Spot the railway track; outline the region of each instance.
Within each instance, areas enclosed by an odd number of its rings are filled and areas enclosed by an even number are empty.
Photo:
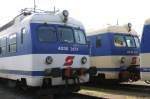
[[[12,88],[7,87],[9,86],[3,86],[1,83],[0,85],[0,93],[6,93],[4,94],[0,94],[0,97],[3,97],[3,99],[103,99],[105,98],[101,98],[93,96],[82,94],[78,93],[74,93],[66,94],[67,95],[63,94],[59,94],[55,95],[47,94],[41,95],[43,94],[38,94],[36,91],[36,89],[31,89],[27,91],[24,92],[24,91],[18,89]]]
[[[77,93],[73,93],[71,94],[66,95],[68,96],[64,95],[57,96],[53,99],[104,99],[106,98],[101,98],[93,96],[86,95],[84,94]]]
[[[83,85],[83,88],[86,88],[94,90],[104,89],[105,91],[105,89],[110,90],[122,91],[133,92],[137,93],[150,94],[150,86],[143,85],[139,85],[127,84],[95,84],[97,85],[93,84],[95,85],[91,84],[90,84]]]

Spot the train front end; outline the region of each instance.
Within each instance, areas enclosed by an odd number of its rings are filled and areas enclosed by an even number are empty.
[[[91,73],[90,65],[89,61],[89,57],[88,53],[89,51],[86,39],[86,37],[83,25],[79,22],[73,19],[68,17],[68,12],[64,11],[63,13],[54,15],[44,14],[35,14],[32,18],[30,25],[31,36],[32,40],[32,54],[33,52],[32,59],[32,68],[35,72],[33,74],[34,77],[31,78],[28,84],[36,86],[41,86],[41,85],[45,87],[52,86],[65,85],[66,87],[70,85],[74,85],[76,89],[80,83],[84,83],[89,81],[89,73]]]
[[[136,81],[140,79],[140,68],[139,70],[140,66],[139,51],[139,39],[137,35],[135,33],[134,35],[131,33],[127,34],[126,33],[122,34],[115,34],[114,37],[114,46],[112,52],[113,50],[112,54],[113,53],[117,56],[114,56],[114,59],[111,59],[115,62],[114,64],[121,66],[118,68],[119,72],[119,78],[121,82],[124,81]],[[118,60],[120,61],[117,62],[117,60]],[[116,60],[116,63],[115,61]]]
[[[96,66],[97,68],[97,75],[96,79],[102,81],[114,81],[116,82],[135,81],[139,80],[140,76],[139,65],[139,39],[137,34],[136,31],[132,30],[126,25],[124,26],[109,26],[106,28],[93,32],[90,35],[89,33],[90,47],[90,55],[91,55],[90,59],[92,66]]]

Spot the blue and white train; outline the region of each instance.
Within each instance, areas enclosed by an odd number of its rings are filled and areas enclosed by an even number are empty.
[[[143,29],[143,32],[141,40],[140,58],[141,62],[140,60],[140,66],[141,70],[140,68],[141,74],[141,80],[144,80],[145,82],[150,84],[150,19],[147,19],[145,22]]]
[[[89,78],[89,71],[90,66],[89,61],[89,51],[85,33],[83,25],[78,21],[68,16],[68,13],[65,9],[62,13],[44,12],[38,12],[30,11],[26,9],[21,14],[16,17],[10,22],[0,28],[0,77],[10,79],[18,82],[24,85],[35,87],[40,86],[52,86],[63,85],[88,82]]]
[[[131,29],[131,25],[129,22],[129,24],[122,26],[117,25],[115,26],[109,26],[103,29],[96,31],[90,32],[86,35],[88,35],[88,40],[90,44],[90,61],[92,66],[96,66],[97,68],[96,80],[97,79],[105,81],[104,80],[104,79],[107,80],[123,82],[124,81],[136,81],[140,78],[139,65],[139,40],[138,35],[135,30]]]

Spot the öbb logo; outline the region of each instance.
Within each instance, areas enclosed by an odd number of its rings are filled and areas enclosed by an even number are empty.
[[[64,66],[69,66],[73,64],[73,62],[74,56],[67,56],[65,60]]]

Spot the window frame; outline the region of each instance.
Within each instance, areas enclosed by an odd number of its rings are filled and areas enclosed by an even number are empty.
[[[58,26],[57,29],[57,37],[59,42],[64,43],[71,44],[75,44],[76,42],[75,37],[74,28],[72,27],[60,26]],[[65,42],[60,39],[59,34],[59,28],[66,28],[71,30],[72,31],[73,41],[74,42]]]
[[[42,25],[38,26],[36,30],[37,34],[37,40],[41,43],[53,43],[58,41],[57,32],[56,28],[53,26],[45,25]],[[40,27],[49,27],[54,29],[54,31],[53,31],[55,35],[56,39],[55,37],[55,41],[40,41],[39,36],[39,35],[38,31]]]
[[[7,52],[8,53],[16,53],[17,51],[17,34],[15,33],[11,34],[10,34],[7,39],[7,50],[6,48]],[[15,35],[14,39],[15,37],[15,42],[11,43],[11,39],[13,38],[14,35]],[[11,46],[14,46],[15,44],[15,50],[12,50],[13,47]],[[12,38],[11,38],[11,37],[12,37]]]
[[[140,46],[140,40],[138,36],[134,36],[134,39],[136,47],[137,48],[141,47]],[[137,47],[137,43],[135,39],[139,40],[138,41],[138,45]]]
[[[7,50],[7,37],[1,37],[0,40],[0,55],[6,54]],[[5,51],[1,49],[5,48]],[[3,43],[5,44],[2,44]]]
[[[23,44],[24,43],[25,35],[27,32],[26,28],[24,27],[22,28],[21,29],[21,35],[20,33],[21,44]],[[24,33],[24,31],[25,31],[25,32]]]
[[[126,35],[124,36],[126,43],[127,47],[130,48],[136,48],[136,45],[135,40],[133,35]],[[133,38],[134,46],[129,47],[127,41],[126,37],[132,37]]]
[[[84,31],[84,30],[73,28],[74,35],[75,43],[82,45],[87,45],[88,43],[86,35]],[[81,31],[83,34],[85,38],[85,44],[77,42],[76,39],[76,35],[75,37],[76,33],[75,31]]]
[[[113,45],[117,48],[124,48],[128,47],[126,42],[125,35],[115,34],[114,33],[113,40]],[[123,46],[116,46],[115,43],[115,36],[118,36],[123,38],[124,42],[125,45]]]
[[[95,45],[96,43],[96,48],[100,48],[102,45],[101,40],[102,42],[101,38],[102,37],[98,35],[97,37],[96,35]]]

